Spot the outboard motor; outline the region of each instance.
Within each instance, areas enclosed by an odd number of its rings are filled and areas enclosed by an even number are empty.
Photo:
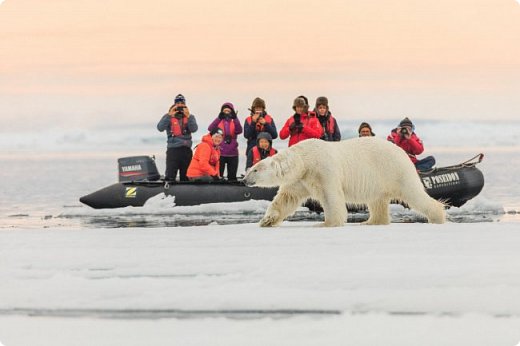
[[[154,157],[144,156],[135,156],[131,157],[118,158],[119,173],[119,182],[138,181],[142,180],[155,181],[160,179],[160,175],[157,169],[155,162]]]

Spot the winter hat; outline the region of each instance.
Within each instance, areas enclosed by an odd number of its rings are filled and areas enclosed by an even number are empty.
[[[304,112],[308,112],[309,108],[309,105],[308,98],[303,95],[301,95],[297,97],[304,99],[305,103],[304,110]]]
[[[224,103],[221,107],[221,113],[225,108],[229,108],[232,111],[234,112],[235,110],[233,104],[231,102],[228,102]]]
[[[272,136],[267,132],[260,132],[257,136],[257,144],[258,144],[260,139],[265,139],[269,141],[271,147],[272,143]]]
[[[293,105],[293,110],[296,110],[296,107],[301,107],[305,108],[307,105],[305,99],[301,97],[298,97],[294,100]]]
[[[414,126],[411,120],[407,117],[406,117],[399,123],[399,127],[408,127],[412,128],[413,131],[414,127]]]
[[[359,127],[358,130],[358,134],[360,133],[363,128],[368,128],[370,130],[371,136],[375,136],[375,133],[372,132],[372,128],[371,127],[368,123],[364,122],[362,122]]]
[[[185,98],[182,94],[178,94],[175,98],[174,103],[184,103],[184,104],[186,103],[186,99]]]
[[[251,110],[254,111],[256,107],[259,107],[264,109],[265,111],[266,107],[266,104],[264,100],[258,97],[256,97],[253,101],[252,103]]]
[[[316,103],[315,107],[318,108],[318,106],[322,105],[326,106],[327,110],[329,109],[328,101],[327,97],[321,96],[316,99]]]
[[[309,105],[308,98],[303,95],[301,95],[297,97],[300,98],[304,99],[306,105]]]
[[[210,132],[210,133],[212,137],[216,134],[222,136],[224,135],[224,133],[222,129],[218,127],[213,129]]]

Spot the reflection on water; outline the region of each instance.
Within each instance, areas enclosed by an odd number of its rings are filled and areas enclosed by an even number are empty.
[[[256,223],[260,221],[264,214],[239,213],[239,214],[195,214],[184,215],[180,214],[160,215],[129,215],[113,217],[114,216],[82,216],[78,217],[70,216],[59,216],[56,218],[64,218],[72,222],[77,222],[80,227],[93,228],[124,228],[143,227],[145,228],[168,227],[204,226],[213,224],[218,225]],[[520,222],[520,213],[511,214],[499,213],[464,213],[451,215],[447,215],[448,222],[459,223],[473,223],[506,221],[511,222]],[[392,223],[426,223],[427,219],[408,210],[404,212],[392,213]],[[325,221],[323,213],[310,212],[306,211],[298,211],[295,215],[291,216],[287,221],[314,221],[317,223]],[[348,214],[348,223],[358,223],[366,221],[369,216],[367,212],[357,212]]]

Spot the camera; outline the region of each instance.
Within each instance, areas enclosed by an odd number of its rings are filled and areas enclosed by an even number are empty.
[[[402,137],[403,137],[409,134],[409,132],[407,128],[401,128],[400,132],[401,136]]]
[[[181,106],[177,106],[176,109],[175,117],[180,118],[182,118],[184,115],[184,108],[186,107]]]
[[[294,121],[296,125],[297,123],[297,125],[301,123],[301,115],[299,114],[295,114],[294,117]]]

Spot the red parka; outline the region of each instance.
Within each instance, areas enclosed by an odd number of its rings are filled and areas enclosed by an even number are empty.
[[[412,133],[409,139],[403,138],[401,136],[397,131],[395,128],[387,138],[390,141],[402,148],[408,155],[414,164],[419,160],[415,156],[421,154],[424,150],[423,144],[420,138],[414,133]]]
[[[219,147],[215,147],[211,135],[209,134],[203,136],[200,144],[196,148],[191,162],[187,171],[187,176],[190,178],[194,178],[204,176],[219,176],[220,152]]]
[[[306,139],[315,138],[319,139],[321,136],[323,131],[319,122],[313,112],[309,115],[308,113],[302,113],[300,119],[303,126],[301,133],[296,130],[291,131],[290,127],[294,122],[294,116],[291,116],[286,122],[284,126],[279,133],[280,139],[284,140],[290,136],[289,143],[289,147],[301,141]]]

